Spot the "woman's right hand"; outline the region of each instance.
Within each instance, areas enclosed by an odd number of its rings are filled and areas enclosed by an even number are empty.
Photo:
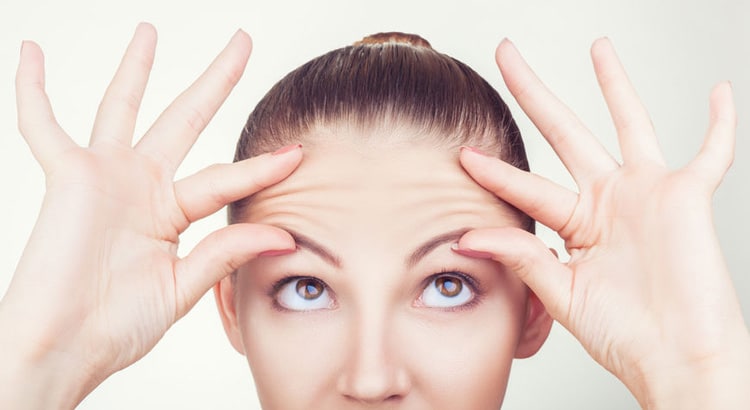
[[[0,368],[0,408],[72,408],[108,376],[138,360],[154,347],[170,326],[183,316],[213,284],[262,252],[294,250],[294,240],[282,230],[264,225],[236,224],[225,227],[204,238],[184,259],[177,256],[179,236],[191,223],[290,175],[302,159],[300,147],[292,147],[277,155],[267,154],[233,164],[212,166],[174,183],[175,171],[198,136],[240,78],[251,50],[250,38],[240,30],[200,78],[164,111],[141,140],[132,147],[134,124],[153,61],[157,33],[150,24],[140,24],[118,70],[99,107],[88,149],[80,147],[58,126],[45,93],[43,55],[38,45],[27,41],[23,46],[16,80],[19,127],[46,176],[46,192],[40,215],[4,299],[0,303],[0,348],[4,354]]]

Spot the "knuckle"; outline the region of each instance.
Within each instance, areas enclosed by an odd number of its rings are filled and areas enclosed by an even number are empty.
[[[233,65],[225,65],[219,66],[216,68],[216,72],[219,77],[225,91],[234,87],[234,85],[238,83],[242,75],[244,70],[240,67]]]
[[[191,105],[185,104],[187,105],[178,105],[178,110],[179,110],[185,124],[189,129],[195,133],[199,133],[205,128],[208,123],[208,118],[197,108]]]
[[[230,197],[227,193],[225,189],[221,186],[219,178],[209,177],[207,181],[206,192],[207,195],[214,204],[219,205],[223,205],[230,202]]]

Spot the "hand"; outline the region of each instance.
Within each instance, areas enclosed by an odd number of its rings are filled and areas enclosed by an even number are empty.
[[[262,252],[295,249],[294,241],[286,232],[270,226],[237,224],[222,228],[205,238],[183,259],[177,257],[179,235],[193,222],[287,177],[303,158],[298,146],[279,155],[268,154],[230,165],[214,165],[180,181],[172,182],[177,168],[204,127],[241,77],[251,49],[250,38],[240,30],[200,78],[168,107],[134,148],[131,144],[136,117],[154,57],[156,34],[152,26],[143,23],[137,30],[117,72],[100,105],[88,149],[77,146],[56,123],[44,87],[43,56],[39,47],[31,42],[24,43],[17,75],[19,128],[45,173],[47,190],[39,218],[0,308],[0,345],[4,353],[16,360],[15,366],[4,356],[0,379],[8,390],[0,396],[0,407],[19,408],[19,402],[8,399],[8,394],[24,397],[24,389],[42,388],[41,398],[60,399],[54,407],[72,407],[111,373],[130,365],[151,350],[173,323],[187,313],[200,297],[219,280]]]
[[[746,392],[750,369],[748,333],[712,224],[711,197],[733,159],[735,116],[730,85],[719,84],[710,96],[710,128],[700,153],[684,168],[674,171],[666,168],[648,115],[642,106],[608,40],[598,40],[591,49],[595,71],[616,128],[623,159],[622,165],[612,158],[577,118],[543,86],[511,43],[505,40],[498,48],[496,59],[510,92],[557,153],[578,184],[579,193],[572,192],[534,174],[524,172],[496,159],[462,149],[461,162],[469,174],[482,186],[555,231],[563,238],[571,259],[563,264],[532,234],[513,228],[477,230],[467,233],[457,245],[464,253],[490,257],[508,266],[540,297],[549,313],[581,342],[593,358],[623,381],[644,407],[703,408],[729,408],[729,401],[699,401],[696,396],[722,382],[734,387],[739,377],[740,388],[724,398],[745,395],[733,403],[745,408],[750,405]],[[720,371],[725,380],[714,379]],[[678,403],[677,394],[688,403]]]

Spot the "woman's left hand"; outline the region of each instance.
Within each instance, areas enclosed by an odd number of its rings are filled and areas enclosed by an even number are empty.
[[[470,175],[482,186],[562,236],[571,259],[562,264],[537,237],[518,228],[472,230],[459,241],[459,251],[482,252],[514,271],[539,297],[552,317],[566,327],[583,345],[593,358],[623,381],[644,408],[750,408],[750,337],[714,230],[711,205],[712,195],[732,161],[736,121],[731,88],[726,82],[715,87],[710,98],[710,127],[700,153],[684,168],[670,171],[665,165],[649,116],[640,102],[608,40],[598,40],[591,49],[596,74],[616,127],[623,160],[620,165],[565,105],[545,88],[510,42],[505,41],[498,46],[497,61],[509,90],[567,167],[578,185],[579,193],[572,192],[539,176],[521,171],[497,159],[462,149],[461,162]]]

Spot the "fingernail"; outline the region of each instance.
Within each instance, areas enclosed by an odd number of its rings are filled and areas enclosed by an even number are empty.
[[[461,255],[474,258],[485,259],[491,259],[493,255],[489,252],[479,251],[470,249],[460,248],[457,242],[451,245],[451,249],[455,252]]]
[[[23,40],[21,45],[20,52],[21,56],[23,54],[23,50],[26,43],[26,42],[27,41]]]
[[[259,257],[269,257],[286,255],[292,253],[296,251],[296,247],[292,249],[270,250],[265,251],[258,254]]]
[[[272,155],[280,155],[293,151],[293,150],[298,149],[302,147],[302,144],[292,144],[287,146],[286,146],[279,149],[272,153]]]
[[[468,150],[475,153],[485,156],[489,156],[490,155],[486,153],[479,149],[475,147],[469,146],[461,146],[461,150]]]

